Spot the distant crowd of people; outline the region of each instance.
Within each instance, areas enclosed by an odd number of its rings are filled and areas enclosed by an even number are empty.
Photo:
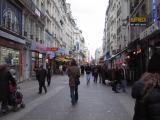
[[[106,64],[100,65],[92,65],[86,64],[88,65],[81,65],[81,75],[85,75],[83,74],[86,73],[86,76],[87,86],[90,82],[91,76],[93,76],[93,80],[96,84],[97,83],[99,79],[99,83],[103,83],[101,84],[106,85],[106,80],[109,81],[109,84],[112,85],[112,90],[117,93],[119,93],[119,91],[120,87],[123,91],[124,92],[126,92],[127,80],[127,70],[125,66],[126,65],[122,65],[118,67],[117,67],[114,69],[108,69],[107,65]]]

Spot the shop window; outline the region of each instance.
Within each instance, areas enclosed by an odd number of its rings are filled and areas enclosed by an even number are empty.
[[[20,33],[19,28],[18,19],[16,15],[15,16],[15,12],[10,9],[7,9],[3,14],[2,18],[3,22],[2,24],[4,28],[9,29],[7,30],[11,30],[17,33]]]
[[[20,55],[18,50],[16,50],[9,48],[4,47],[0,47],[0,64],[16,65],[19,65],[19,59]]]

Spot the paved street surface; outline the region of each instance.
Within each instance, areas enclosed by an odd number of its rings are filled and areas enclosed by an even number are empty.
[[[38,86],[37,81],[27,81],[20,84],[21,90],[24,96],[24,101],[26,105],[26,109],[21,109],[17,112],[11,112],[8,114],[2,117],[0,117],[0,120],[132,120],[133,113],[134,101],[130,96],[129,91],[127,91],[128,93],[113,93],[110,86],[104,86],[98,83],[97,84],[93,83],[92,79],[90,85],[87,86],[84,77],[81,77],[81,83],[79,87],[79,100],[77,105],[72,107],[71,103],[68,82],[68,77],[66,76],[53,76],[52,79],[52,83],[50,87],[48,87],[48,92],[47,94],[43,93],[42,95],[37,94],[38,92]]]

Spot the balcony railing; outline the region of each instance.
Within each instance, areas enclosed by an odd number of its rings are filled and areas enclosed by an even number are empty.
[[[45,15],[43,12],[44,11],[39,10],[39,9],[32,0],[19,0],[28,10],[32,12],[32,14],[36,15],[39,16],[40,21],[44,24],[45,24],[45,19],[44,21]],[[39,14],[40,15],[37,15],[37,10]]]

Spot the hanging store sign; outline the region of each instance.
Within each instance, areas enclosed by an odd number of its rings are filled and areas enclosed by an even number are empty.
[[[152,17],[154,24],[157,20],[157,13],[156,4],[156,0],[152,0]]]
[[[44,51],[58,51],[60,49],[56,47],[51,47],[53,48],[44,48]]]
[[[140,38],[141,40],[152,34],[156,31],[159,30],[159,22],[155,22],[157,23],[154,23],[140,34]]]
[[[147,21],[147,17],[133,17],[129,19],[130,25],[131,26],[146,26]]]

